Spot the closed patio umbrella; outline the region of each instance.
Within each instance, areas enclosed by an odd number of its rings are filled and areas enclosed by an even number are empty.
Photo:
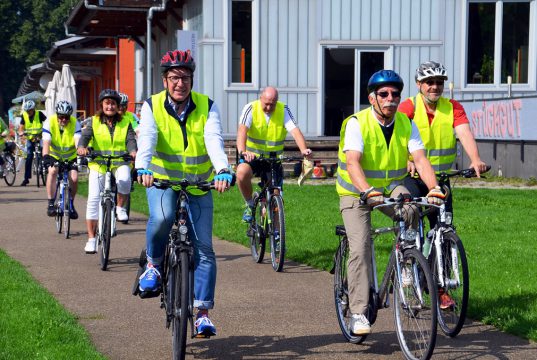
[[[58,91],[60,87],[60,82],[61,74],[58,70],[54,74],[53,78],[48,84],[45,94],[45,115],[48,117],[55,113],[55,107]]]
[[[73,76],[69,64],[64,64],[62,68],[61,76],[60,81],[60,85],[56,99],[56,102],[63,100],[69,101],[72,105],[76,112],[77,107],[76,90],[76,83]],[[75,116],[76,118],[76,114],[72,114]]]

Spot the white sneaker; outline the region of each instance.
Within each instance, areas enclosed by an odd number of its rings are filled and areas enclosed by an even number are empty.
[[[362,314],[353,314],[351,318],[350,325],[350,329],[353,334],[358,335],[363,335],[370,334],[371,332],[371,327],[369,322],[367,318]]]
[[[96,238],[89,238],[86,244],[84,249],[87,254],[92,254],[96,253]]]
[[[122,222],[124,221],[128,221],[128,218],[127,209],[117,206],[116,209],[117,220]]]
[[[401,275],[403,287],[408,287],[412,285],[413,284],[413,280],[411,271],[405,267],[403,269],[402,267]]]

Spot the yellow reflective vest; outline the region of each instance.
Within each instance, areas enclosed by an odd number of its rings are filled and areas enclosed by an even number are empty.
[[[76,151],[74,137],[76,126],[76,117],[71,116],[68,124],[63,130],[63,134],[60,130],[59,122],[56,114],[49,118],[51,139],[49,155],[58,160],[69,161],[76,158]]]
[[[24,130],[28,133],[28,137],[31,139],[35,138],[36,136],[40,136],[42,133],[42,124],[40,121],[39,115],[39,111],[35,110],[34,115],[32,119],[30,119],[29,114],[25,111],[22,112],[22,115],[25,122],[24,126]]]
[[[252,105],[252,123],[247,133],[246,150],[254,153],[258,155],[264,155],[268,156],[270,152],[276,152],[276,156],[282,154],[284,147],[284,141],[287,134],[287,131],[284,125],[284,104],[278,101],[273,112],[270,117],[268,124],[260,100],[255,100]]]
[[[116,156],[127,153],[126,140],[129,124],[129,119],[122,117],[120,121],[115,124],[113,139],[107,124],[102,122],[101,121],[99,116],[92,116],[92,126],[93,132],[92,145],[95,153],[102,155],[112,155]],[[97,158],[90,162],[88,166],[91,170],[95,170],[102,174],[106,173],[106,159]],[[129,165],[130,163],[121,159],[112,160],[111,170],[113,171],[122,165]]]
[[[201,181],[211,181],[214,176],[213,167],[208,154],[204,138],[204,131],[209,112],[209,98],[205,95],[191,91],[191,100],[195,105],[195,109],[189,113],[186,122],[187,141],[188,145],[186,150],[184,144],[183,131],[178,121],[166,111],[165,102],[167,95],[165,90],[151,97],[153,114],[158,131],[156,147],[149,167],[154,177],[160,179],[179,180],[186,179],[192,182]],[[206,193],[196,189],[189,189],[190,193],[197,195]]]
[[[368,183],[375,188],[384,188],[385,193],[389,193],[388,186],[395,180],[401,180],[407,175],[408,144],[412,129],[411,123],[407,116],[397,111],[395,116],[393,133],[388,148],[383,132],[371,109],[367,108],[345,119],[342,125],[340,136],[336,189],[340,196],[349,195],[359,197],[360,191],[353,185],[347,170],[346,155],[343,151],[346,127],[350,118],[354,117],[358,119],[359,124],[364,143],[364,147],[360,162]]]
[[[450,169],[456,157],[456,140],[453,127],[454,120],[453,111],[453,106],[449,99],[442,97],[438,100],[435,115],[431,124],[429,123],[425,105],[423,102],[422,96],[418,95],[410,100],[415,104],[414,116],[413,120],[418,128],[426,150],[426,155],[436,173]]]

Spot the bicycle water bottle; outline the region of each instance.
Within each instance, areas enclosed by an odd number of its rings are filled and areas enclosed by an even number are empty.
[[[431,245],[432,239],[434,235],[434,231],[432,228],[427,234],[426,238],[425,239],[422,251],[425,258],[428,258],[429,255],[431,250]]]

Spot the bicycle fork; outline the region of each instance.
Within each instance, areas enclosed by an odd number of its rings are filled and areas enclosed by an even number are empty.
[[[442,249],[442,245],[443,241],[441,236],[446,230],[443,228],[441,228],[435,232],[434,244],[437,256],[436,257],[436,265],[438,272],[438,280],[439,284],[442,288],[446,287],[452,289],[457,288],[460,284],[460,274],[459,274],[457,250],[456,247],[450,246],[451,267],[453,272],[454,279],[446,279],[444,272],[446,270],[443,265],[445,260],[443,254]]]

